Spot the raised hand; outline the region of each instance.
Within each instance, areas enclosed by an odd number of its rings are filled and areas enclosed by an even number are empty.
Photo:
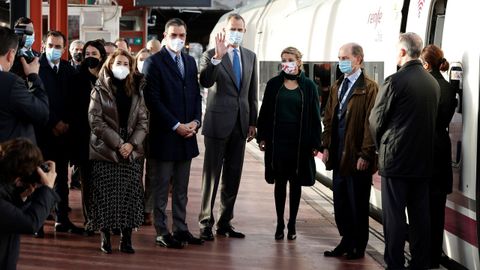
[[[219,60],[223,58],[223,57],[227,52],[228,48],[225,44],[225,33],[221,32],[219,34],[218,32],[215,38],[215,55],[212,57]]]

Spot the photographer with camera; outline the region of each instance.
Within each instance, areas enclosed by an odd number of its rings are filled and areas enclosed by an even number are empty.
[[[18,38],[18,47],[16,56],[14,64],[10,71],[25,79],[27,78],[25,73],[20,59],[23,58],[25,59],[27,63],[31,63],[35,58],[40,56],[40,54],[32,49],[32,47],[35,41],[35,35],[33,22],[29,18],[25,17],[20,17],[16,22],[14,27],[14,31]]]
[[[54,205],[59,199],[58,195],[53,191],[53,188],[56,176],[55,163],[51,161],[44,162],[40,149],[27,139],[20,138],[11,140],[0,144],[0,214],[2,217],[0,220],[0,269],[7,270],[16,269],[20,248],[20,234],[32,234],[38,231],[49,214]],[[29,198],[28,202],[24,203],[28,196]]]
[[[25,73],[27,76],[27,81],[30,88],[28,90],[25,80],[14,74],[9,72],[14,62],[17,53],[18,39],[13,30],[0,26],[0,67],[0,142],[15,138],[22,137],[29,138],[32,142],[36,141],[33,125],[40,126],[45,126],[49,118],[49,105],[47,93],[45,92],[42,81],[38,75],[39,69],[39,61],[36,57],[29,65],[24,58],[20,59]]]

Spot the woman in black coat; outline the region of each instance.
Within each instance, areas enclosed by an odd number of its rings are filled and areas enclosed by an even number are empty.
[[[5,270],[11,270],[16,269],[20,246],[20,233],[32,234],[40,229],[54,205],[59,199],[58,195],[53,191],[53,188],[56,176],[55,163],[50,161],[45,163],[49,171],[48,173],[43,172],[38,166],[42,165],[43,158],[40,149],[27,139],[15,139],[0,144],[0,215],[2,218],[0,220],[0,269]],[[30,194],[32,194],[26,204],[25,201]],[[38,182],[38,188],[35,188]]]
[[[274,191],[277,219],[277,226],[275,234],[275,239],[279,240],[284,238],[284,213],[286,197],[286,184],[290,182],[290,193],[289,197],[290,213],[287,238],[291,240],[296,239],[296,231],[295,226],[301,195],[301,186],[310,186],[314,184],[316,171],[314,157],[321,145],[321,126],[318,91],[313,81],[307,78],[302,70],[301,54],[296,48],[288,47],[281,52],[282,65],[282,72],[267,83],[257,124],[257,141],[261,150],[265,152],[265,178],[268,183],[276,185]]]
[[[69,96],[68,100],[69,104],[70,128],[70,158],[71,162],[79,170],[82,183],[82,200],[85,223],[87,223],[88,212],[92,203],[88,201],[91,184],[90,179],[89,144],[90,140],[90,128],[88,120],[88,110],[90,102],[90,98],[91,92],[98,78],[98,74],[107,57],[102,41],[97,40],[86,42],[83,48],[83,54],[85,58],[80,67],[80,71],[73,76],[70,84],[72,89],[69,92]],[[92,236],[93,232],[87,230],[88,234]]]
[[[445,211],[445,207],[447,195],[452,192],[452,184],[453,180],[451,158],[452,154],[451,149],[451,143],[448,131],[449,124],[453,116],[457,102],[455,89],[445,80],[440,71],[448,71],[449,64],[444,57],[442,50],[438,47],[434,45],[429,45],[423,49],[420,57],[424,67],[436,79],[440,86],[440,98],[438,106],[434,139],[434,167],[433,176],[430,185],[430,202],[431,244],[431,268],[438,268],[442,252]]]

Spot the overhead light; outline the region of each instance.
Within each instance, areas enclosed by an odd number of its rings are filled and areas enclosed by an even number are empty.
[[[202,12],[201,10],[197,10],[185,9],[179,9],[179,13],[192,13],[201,14]]]

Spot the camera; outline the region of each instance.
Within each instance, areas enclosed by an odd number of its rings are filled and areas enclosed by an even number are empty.
[[[32,174],[26,177],[22,178],[22,182],[25,184],[32,184],[41,183],[41,179],[39,174],[38,173],[36,169]],[[39,166],[43,172],[48,173],[50,170],[48,163],[44,162]]]
[[[27,38],[27,36],[29,36],[33,35],[34,31],[32,27],[28,25],[17,25],[14,29],[15,34],[17,35],[19,40],[18,44],[17,53],[17,57],[24,57],[27,63],[31,63],[38,55],[30,49],[24,49]]]

